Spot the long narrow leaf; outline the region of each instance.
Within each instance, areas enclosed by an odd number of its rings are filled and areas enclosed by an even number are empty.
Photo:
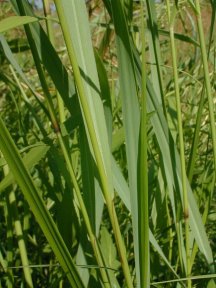
[[[137,95],[137,89],[132,52],[130,46],[130,39],[123,8],[121,2],[122,1],[111,1],[113,19],[115,28],[118,58],[119,68],[120,89],[122,97],[123,119],[125,132],[126,148],[128,167],[131,207],[133,228],[134,244],[136,268],[137,286],[140,287],[140,281],[139,277],[140,273],[138,239],[138,209],[137,205],[138,201],[137,194],[137,166],[138,144],[139,127],[140,119],[140,114]]]
[[[13,16],[9,17],[0,21],[0,33],[2,33],[14,28],[18,27],[18,26],[27,24],[32,23],[37,21],[39,20],[35,17],[25,16]]]
[[[61,23],[64,36],[68,51],[71,64],[72,65],[80,102],[83,114],[84,121],[87,133],[89,139],[89,143],[96,161],[101,182],[103,194],[106,202],[119,253],[126,282],[129,287],[132,287],[132,282],[124,244],[121,233],[113,201],[114,192],[113,188],[111,168],[110,153],[107,131],[103,108],[101,100],[98,94],[100,93],[98,77],[97,78],[96,68],[92,46],[91,45],[90,32],[88,28],[88,19],[84,3],[79,1],[60,1],[56,0],[55,2]],[[89,43],[89,50],[85,49],[87,43]]]
[[[155,95],[154,89],[151,82],[147,78],[148,99],[147,97],[148,112],[153,111],[157,112],[151,117],[151,121],[161,152],[164,162],[163,160],[166,176],[166,178],[170,191],[172,191],[174,186],[176,191],[180,191],[181,198],[182,196],[182,191],[180,179],[181,179],[181,172],[179,155],[176,148],[164,116],[162,108],[157,99]],[[189,181],[187,184],[189,205],[190,221],[190,226],[193,235],[196,240],[200,250],[205,256],[208,263],[211,264],[213,263],[213,258],[211,249],[205,229],[200,215],[199,210],[190,186]],[[141,68],[141,64],[139,58],[137,54],[134,50],[136,61],[137,68],[140,74]],[[141,75],[137,78],[141,81]],[[174,203],[174,199],[171,198],[171,202]],[[173,198],[173,193],[169,195]]]

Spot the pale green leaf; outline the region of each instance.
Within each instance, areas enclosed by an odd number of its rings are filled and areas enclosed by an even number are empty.
[[[10,16],[12,17],[8,17],[0,21],[0,33],[2,33],[14,28],[17,28],[19,26],[32,23],[37,21],[39,20],[35,17],[27,16]]]

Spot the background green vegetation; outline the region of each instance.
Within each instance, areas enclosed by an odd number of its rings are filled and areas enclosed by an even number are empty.
[[[216,0],[161,1],[101,0],[82,1],[78,0],[43,0],[43,10],[37,10],[25,0],[0,1],[0,210],[0,287],[154,287],[215,287],[216,219],[215,179],[216,171],[215,88],[215,26]]]

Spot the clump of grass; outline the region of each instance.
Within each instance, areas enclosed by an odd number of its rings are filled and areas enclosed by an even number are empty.
[[[0,190],[1,228],[3,236],[0,248],[1,276],[0,282],[3,288],[25,285],[29,287],[126,287],[211,287],[214,283],[214,246],[215,170],[214,77],[214,46],[215,8],[213,2],[191,1],[186,2],[172,1],[157,3],[150,1],[91,0],[86,4],[82,1],[55,1],[43,0],[43,10],[35,11],[27,1],[12,0],[3,4],[0,24],[1,58],[0,147]],[[205,35],[206,25],[210,26],[209,33]],[[203,22],[206,12],[209,24]]]

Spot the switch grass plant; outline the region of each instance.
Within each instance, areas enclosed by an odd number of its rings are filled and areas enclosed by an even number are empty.
[[[0,280],[1,287],[199,287],[215,287],[214,255],[216,250],[214,242],[216,231],[214,226],[215,216],[215,173],[216,169],[215,112],[215,19],[216,1],[164,1],[160,4],[150,0],[141,1],[123,0],[92,0],[87,2],[78,0],[43,0],[43,10],[37,10],[26,1],[12,0],[1,4],[0,39],[1,44],[0,97],[0,209],[1,213]]]

